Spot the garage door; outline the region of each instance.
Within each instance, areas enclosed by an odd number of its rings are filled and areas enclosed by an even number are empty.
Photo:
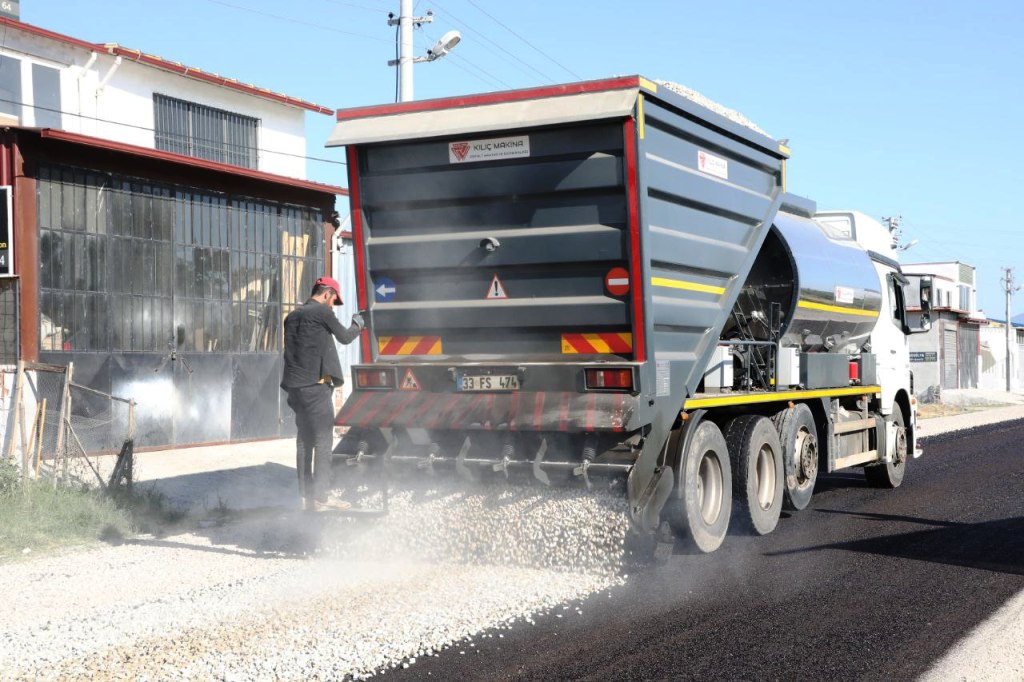
[[[957,333],[955,326],[954,328],[947,328],[943,330],[943,374],[942,387],[953,389],[958,388],[958,375],[957,362],[958,356]]]
[[[978,326],[961,325],[959,332],[959,379],[961,388],[977,388],[979,372],[978,359],[979,331]]]

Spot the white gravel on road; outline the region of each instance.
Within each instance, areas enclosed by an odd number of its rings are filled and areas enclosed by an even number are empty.
[[[383,519],[355,521],[292,511],[256,512],[226,525],[167,538],[144,538],[123,544],[0,565],[0,679],[337,679],[366,676],[388,667],[408,664],[452,645],[470,653],[474,637],[498,637],[500,629],[621,584],[627,562],[625,505],[621,495],[499,486],[465,491],[461,485],[450,489],[400,493],[392,497],[391,514]],[[1021,646],[999,632],[1021,633],[1024,595],[957,648],[936,669],[934,679],[985,679],[980,663],[1019,673]],[[919,422],[922,436],[934,435],[1024,416],[1024,405]],[[310,555],[303,551],[314,545],[321,551]]]
[[[7,565],[0,573],[0,594],[10,596],[0,614],[0,666],[4,679],[336,679],[365,676],[454,645],[473,647],[471,637],[497,629],[622,583],[626,525],[622,498],[581,491],[494,487],[472,492],[403,493],[392,498],[390,516],[369,522],[290,512],[246,520],[197,534],[150,540]],[[309,559],[295,558],[296,550],[311,542],[322,548]]]

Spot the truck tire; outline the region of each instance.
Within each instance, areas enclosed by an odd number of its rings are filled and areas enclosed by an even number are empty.
[[[725,435],[733,471],[733,494],[734,502],[733,517],[738,529],[757,535],[764,535],[773,531],[777,525],[782,509],[784,482],[783,452],[778,433],[769,418],[757,415],[743,415],[732,420],[726,428]]]
[[[819,454],[816,427],[812,412],[806,404],[800,403],[791,408],[784,409],[775,414],[772,419],[781,440],[784,466],[784,508],[797,511],[805,509],[811,500],[818,472]]]
[[[896,488],[900,486],[904,478],[908,456],[908,443],[904,417],[901,408],[898,403],[894,403],[891,419],[897,424],[896,446],[892,462],[885,462],[864,467],[865,478],[871,486],[881,488]],[[880,438],[885,436],[880,434]]]
[[[727,535],[731,512],[732,498],[732,481],[730,464],[726,442],[719,427],[711,421],[702,421],[696,428],[689,441],[687,451],[678,453],[679,471],[679,498],[673,513],[669,515],[672,528],[683,541],[699,552],[710,553],[719,548]],[[679,448],[683,447],[683,439],[679,439]]]

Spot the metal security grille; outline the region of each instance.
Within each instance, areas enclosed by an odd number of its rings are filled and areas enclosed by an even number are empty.
[[[959,387],[958,378],[958,355],[957,332],[956,328],[945,328],[943,331],[943,375],[942,388],[955,389]]]
[[[258,119],[154,93],[156,145],[157,149],[253,169],[258,168],[258,134],[260,123]]]
[[[979,376],[979,327],[971,325],[961,325],[958,339],[959,353],[959,388],[977,388]]]
[[[0,282],[0,364],[13,364],[17,362],[18,357],[18,337],[17,288],[18,280],[11,278],[2,278]]]
[[[71,167],[43,165],[38,171],[38,215],[40,234],[40,351],[166,352],[169,345],[185,352],[277,352],[282,348],[282,316],[305,299],[325,261],[321,213],[311,208],[165,184]]]
[[[973,266],[958,263],[959,282],[973,286],[975,282],[975,272]]]

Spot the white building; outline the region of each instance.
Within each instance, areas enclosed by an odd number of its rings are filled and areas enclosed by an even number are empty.
[[[278,387],[282,372],[283,317],[306,298],[317,276],[331,273],[338,236],[338,197],[345,189],[305,180],[305,115],[333,113],[328,108],[117,45],[92,43],[0,16],[0,185],[11,201],[10,221],[0,242],[0,257],[14,269],[0,278],[0,374],[20,361],[74,366],[74,382],[100,392],[134,398],[138,404],[136,445],[153,447],[279,437],[294,433],[293,419]],[[98,431],[89,446],[103,448],[109,435]],[[0,390],[0,423],[11,410]]]
[[[989,324],[983,313],[977,309],[976,267],[956,261],[945,262],[904,264],[901,269],[911,282],[910,301],[919,301],[918,287],[923,278],[931,283],[931,312],[932,328],[928,333],[915,335],[910,338],[911,362],[915,380],[915,393],[925,400],[937,398],[943,389],[978,388],[980,373],[979,361],[981,329]],[[913,318],[919,309],[908,308]]]
[[[331,116],[332,109],[118,45],[92,43],[0,16],[0,24],[5,36],[0,52],[0,121],[14,125],[57,129],[123,143],[173,152],[274,174],[305,179],[306,140],[304,123],[307,112]]]

